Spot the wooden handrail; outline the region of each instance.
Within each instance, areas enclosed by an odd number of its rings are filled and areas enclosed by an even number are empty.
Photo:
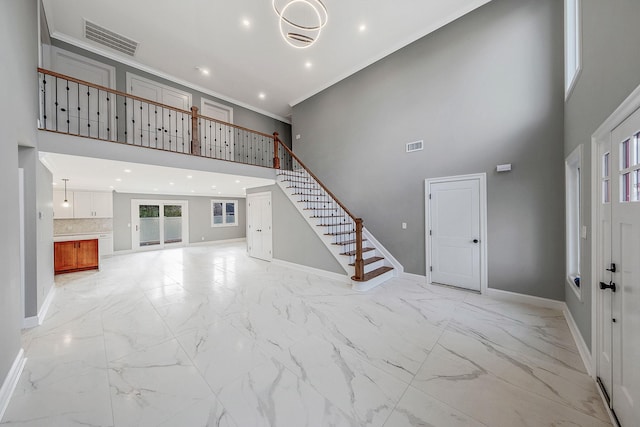
[[[360,219],[350,212],[339,200],[321,181],[316,175],[312,173],[310,169],[276,136],[275,142],[279,143],[285,151],[289,153],[307,172],[311,176],[312,176],[328,195],[330,195],[336,202],[354,221]]]
[[[104,86],[98,85],[85,81],[68,76],[48,70],[40,68],[38,68],[38,72],[65,80],[92,87],[96,89],[139,101],[149,104],[176,111],[181,113],[190,115],[191,111],[176,108],[171,106],[146,99],[130,94],[113,89]]]
[[[273,135],[272,135],[257,131],[231,123],[226,122],[213,118],[201,115],[198,115],[198,119],[199,118],[206,120],[213,121],[219,124],[236,128],[237,129],[247,131],[252,133],[255,134],[267,137],[271,139],[273,138]]]

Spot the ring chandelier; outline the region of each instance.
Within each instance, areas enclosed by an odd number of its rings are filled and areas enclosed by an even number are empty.
[[[281,35],[285,41],[292,47],[301,49],[311,47],[318,39],[323,27],[327,24],[328,18],[328,12],[321,0],[272,0],[272,6],[279,18],[279,26]]]

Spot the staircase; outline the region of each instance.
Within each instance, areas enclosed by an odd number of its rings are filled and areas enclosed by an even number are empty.
[[[362,229],[362,223],[360,219],[354,218],[332,194],[306,169],[293,167],[292,170],[279,170],[277,183],[320,238],[345,271],[351,278],[354,289],[363,291],[368,290],[384,282],[394,276],[394,269],[390,262],[383,256],[381,249],[376,248],[372,241],[364,237],[367,231]],[[361,240],[361,259],[358,260],[358,247],[359,239]],[[358,275],[358,261],[362,264],[360,275]]]

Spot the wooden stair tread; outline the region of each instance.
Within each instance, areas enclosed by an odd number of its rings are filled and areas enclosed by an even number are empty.
[[[304,210],[338,210],[338,208],[336,207],[332,208],[304,208]]]
[[[341,255],[352,256],[353,256],[357,255],[355,250],[347,252],[339,254]],[[372,247],[366,247],[362,249],[362,252],[368,252],[376,249]]]
[[[312,216],[309,218],[338,218],[345,217],[345,215],[328,215],[324,216]]]
[[[363,260],[364,265],[368,265],[374,263],[378,261],[384,260],[384,258],[382,257],[372,257]],[[348,265],[352,266],[355,266],[355,262]]]
[[[325,233],[325,235],[332,236],[342,235],[349,234],[355,234],[355,230],[351,231],[336,232],[332,233]]]
[[[322,227],[342,227],[350,225],[352,226],[352,224],[348,222],[344,222],[346,223],[328,224],[318,224],[315,226]]]
[[[354,275],[352,278],[352,280],[360,282],[365,282],[370,280],[383,274],[393,270],[393,267],[384,266],[372,271],[365,274],[362,280],[356,280]]]
[[[344,246],[357,243],[355,239],[352,240],[350,240],[342,242],[337,242],[331,244],[333,245],[337,245]],[[363,238],[363,242],[367,240]]]

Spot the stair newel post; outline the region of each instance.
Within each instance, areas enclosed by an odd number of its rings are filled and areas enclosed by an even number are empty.
[[[192,137],[191,142],[191,154],[197,155],[201,155],[201,150],[199,137],[199,133],[198,118],[199,118],[198,111],[198,107],[192,105],[191,110],[191,133]]]
[[[273,145],[274,145],[273,149],[274,153],[273,164],[273,168],[278,169],[280,169],[280,160],[278,152],[280,142],[279,137],[279,133],[274,131],[273,136],[274,140],[273,141]]]
[[[355,221],[356,247],[355,272],[355,280],[363,280],[364,276],[364,271],[363,248],[363,220],[360,218],[356,218]]]

